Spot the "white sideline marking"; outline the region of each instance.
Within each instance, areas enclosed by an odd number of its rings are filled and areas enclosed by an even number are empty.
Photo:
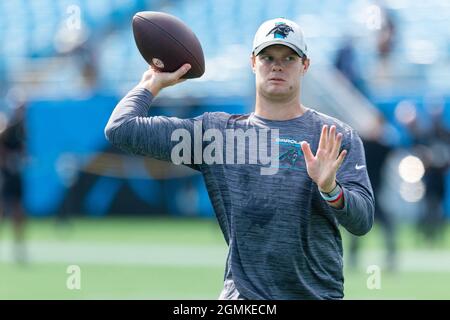
[[[27,244],[28,262],[33,263],[40,263],[97,264],[157,266],[188,266],[223,267],[226,261],[227,249],[225,245],[207,245],[147,244],[112,244],[80,242],[64,242],[34,241]],[[407,250],[399,252],[398,261],[399,271],[425,271],[450,272],[450,250],[422,250]],[[368,265],[378,265],[383,268],[385,263],[384,252],[380,250],[361,252],[360,266],[363,268]],[[13,262],[12,242],[1,241],[0,246],[0,262],[9,263]]]
[[[30,263],[73,263],[127,265],[157,265],[190,266],[224,266],[227,255],[226,247],[215,245],[177,245],[107,244],[93,243],[71,242],[64,243],[40,241],[34,241],[27,244],[27,258]],[[0,245],[0,262],[13,262],[13,243],[9,242],[2,242]]]

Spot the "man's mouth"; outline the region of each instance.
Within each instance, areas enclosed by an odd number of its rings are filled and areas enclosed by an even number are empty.
[[[275,77],[271,78],[269,78],[269,81],[280,82],[284,82],[285,80],[281,78]]]

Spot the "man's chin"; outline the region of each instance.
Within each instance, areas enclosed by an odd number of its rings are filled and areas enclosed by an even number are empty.
[[[285,88],[269,88],[266,92],[269,97],[277,98],[281,98],[287,95],[288,92],[287,91]]]

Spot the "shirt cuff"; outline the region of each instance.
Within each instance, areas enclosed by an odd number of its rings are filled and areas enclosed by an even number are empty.
[[[149,98],[153,100],[153,98],[154,98],[152,93],[151,92],[151,91],[146,88],[142,86],[138,86],[134,88],[133,91],[136,90],[136,92],[140,92],[144,94],[149,97]]]
[[[328,205],[335,213],[340,214],[345,214],[347,213],[348,203],[347,190],[340,184],[343,194],[343,198],[344,204],[343,208],[339,209],[333,207],[327,202]]]
[[[152,104],[154,98],[151,92],[147,89],[143,87],[137,86],[136,86],[128,92],[124,99],[122,99],[122,101],[126,101],[131,104],[135,106],[139,112],[143,112],[145,111],[146,116]]]

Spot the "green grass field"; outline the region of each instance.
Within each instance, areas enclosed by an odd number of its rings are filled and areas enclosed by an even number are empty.
[[[216,299],[220,293],[226,256],[226,246],[215,220],[179,219],[108,218],[104,219],[77,219],[67,226],[57,226],[53,220],[33,220],[28,224],[27,235],[28,262],[22,265],[14,263],[11,226],[8,222],[0,227],[0,299]],[[417,237],[412,227],[405,226],[399,229],[399,266],[396,272],[383,271],[383,257],[382,234],[376,226],[363,240],[360,268],[356,270],[345,269],[345,299],[450,299],[450,228],[448,228],[444,242],[430,249]],[[81,290],[68,290],[66,283],[69,276],[66,271],[69,265],[78,265],[81,270]],[[381,288],[369,290],[366,283],[369,276],[366,271],[368,265],[379,265],[381,269]],[[348,240],[348,234],[343,231],[344,245]]]

